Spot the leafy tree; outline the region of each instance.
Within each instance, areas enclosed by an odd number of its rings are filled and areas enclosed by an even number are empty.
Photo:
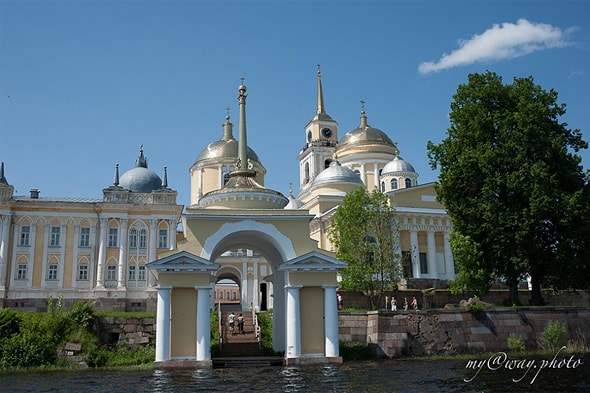
[[[348,263],[347,268],[342,271],[342,285],[345,290],[361,291],[369,298],[369,307],[373,309],[377,308],[384,292],[394,290],[400,277],[400,256],[395,251],[399,249],[399,232],[397,228],[397,219],[394,208],[389,205],[387,196],[377,190],[371,193],[360,187],[346,195],[332,218],[331,226],[329,230],[330,239],[336,251],[336,257]]]
[[[458,248],[453,248],[461,280],[473,278],[474,273],[480,280],[491,282],[497,278],[504,278],[509,288],[509,300],[518,301],[517,282],[528,274],[532,281],[531,304],[542,304],[541,284],[550,283],[556,286],[570,286],[574,267],[585,278],[574,281],[577,286],[588,287],[589,276],[588,239],[590,237],[588,175],[583,173],[580,156],[575,153],[588,147],[579,130],[567,129],[567,123],[560,123],[558,118],[566,113],[565,104],[557,104],[558,93],[552,89],[547,91],[534,84],[533,78],[515,78],[513,84],[503,84],[501,77],[492,72],[469,75],[468,83],[459,86],[451,104],[450,123],[446,138],[438,145],[428,141],[428,155],[433,169],[440,167],[439,181],[436,187],[439,199],[444,204],[453,222],[455,231],[468,238],[474,253],[481,256],[476,263],[473,259],[473,253],[464,255]],[[474,266],[478,269],[476,273],[468,271]]]

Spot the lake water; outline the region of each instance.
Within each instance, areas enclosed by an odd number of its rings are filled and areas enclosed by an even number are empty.
[[[107,371],[87,370],[5,374],[0,376],[0,392],[155,392],[318,392],[528,392],[532,391],[561,392],[590,392],[590,356],[575,356],[576,366],[570,361],[569,368],[564,364],[555,363],[549,367],[550,358],[546,358],[547,366],[537,373],[544,359],[536,359],[528,363],[529,368],[518,368],[517,362],[510,364],[506,361],[499,367],[499,361],[490,359],[480,370],[466,367],[468,360],[388,360],[346,363],[338,366],[266,367],[211,369],[203,369],[191,371],[165,371],[161,370],[135,371]],[[526,367],[527,363],[521,363],[521,367]]]

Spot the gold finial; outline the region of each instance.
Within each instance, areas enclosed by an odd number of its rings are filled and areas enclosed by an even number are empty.
[[[229,120],[230,118],[230,114],[229,116],[230,111],[230,107],[229,106],[225,108],[226,110],[226,120]]]
[[[362,112],[364,113],[365,111],[365,105],[366,101],[363,99],[360,100]]]

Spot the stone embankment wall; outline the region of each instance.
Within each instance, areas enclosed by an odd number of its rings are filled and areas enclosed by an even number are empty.
[[[571,309],[561,308],[546,309],[492,310],[473,314],[467,311],[444,310],[432,311],[406,311],[398,312],[378,311],[363,313],[339,313],[339,339],[344,342],[367,343],[376,355],[386,357],[410,356],[507,350],[507,339],[511,333],[522,339],[527,349],[538,349],[542,338],[542,333],[551,321],[558,321],[567,325],[566,340],[590,343],[590,308]]]
[[[141,346],[145,346],[151,343],[155,343],[156,329],[156,325],[155,318],[132,318],[110,317],[98,317],[96,323],[95,328],[100,338],[102,343],[112,345],[126,345],[132,348],[136,348]]]

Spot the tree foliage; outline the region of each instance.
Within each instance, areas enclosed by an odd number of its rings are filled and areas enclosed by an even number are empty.
[[[565,114],[565,104],[557,103],[558,93],[552,89],[547,91],[534,84],[533,78],[515,78],[513,84],[503,84],[501,77],[492,72],[469,75],[468,83],[459,86],[451,104],[450,123],[446,138],[438,145],[428,141],[428,155],[433,169],[440,168],[439,182],[436,187],[439,199],[445,206],[453,222],[454,230],[464,237],[452,247],[459,270],[457,289],[473,279],[476,287],[485,282],[491,283],[495,278],[504,278],[510,290],[510,300],[517,300],[517,282],[527,275],[531,276],[533,287],[531,301],[534,305],[542,302],[540,288],[543,283],[559,287],[575,286],[579,288],[589,288],[589,265],[588,250],[590,234],[589,191],[588,175],[583,172],[580,155],[574,154],[588,146],[578,129],[569,129],[566,123],[560,123],[559,118]],[[475,253],[464,252],[467,246]],[[574,268],[580,270],[572,274]]]
[[[394,208],[389,205],[387,196],[377,190],[370,193],[361,186],[355,190],[347,194],[332,218],[329,236],[338,258],[348,263],[347,268],[342,271],[342,285],[345,290],[362,291],[369,298],[369,306],[372,310],[377,307],[384,292],[394,290],[400,277],[400,257],[395,251],[399,249],[399,232],[396,228],[398,223]]]

